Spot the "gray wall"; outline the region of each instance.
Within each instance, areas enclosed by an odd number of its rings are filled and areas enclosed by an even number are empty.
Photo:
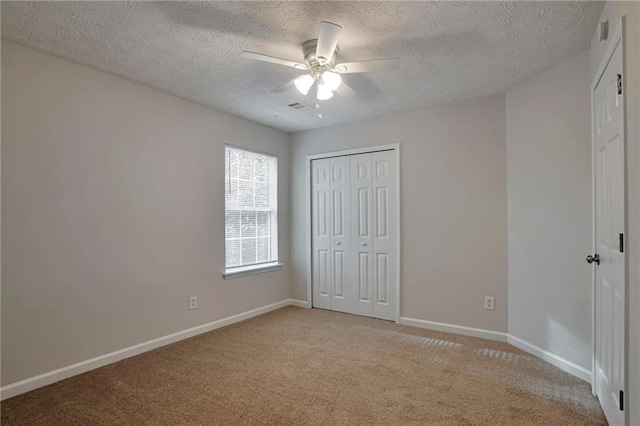
[[[583,259],[592,251],[591,216],[591,146],[588,53],[584,52],[508,91],[506,95],[506,118],[508,210],[509,315],[508,323],[509,333],[541,348],[591,370],[591,268]]]
[[[560,217],[571,233],[584,232],[584,214],[570,218],[570,212],[585,202],[585,151],[577,145],[586,126],[560,104],[588,112],[589,100],[577,86],[588,88],[607,46],[595,36],[586,65],[582,54],[508,92],[506,99],[498,95],[292,135],[291,160],[287,134],[6,42],[2,41],[2,385],[289,297],[306,300],[304,161],[306,154],[396,142],[402,144],[402,316],[503,331],[507,330],[507,149],[509,160],[509,214],[510,246],[509,332],[586,367],[582,348],[590,343],[590,330],[586,333],[584,289],[575,284],[585,278],[581,236],[560,251],[561,238],[546,231],[521,239],[522,223],[540,216],[557,228]],[[280,254],[288,266],[291,218],[292,269],[223,282],[220,276],[223,265],[223,144],[227,142],[273,153],[280,158]],[[608,19],[613,33],[621,15],[627,15],[626,88],[628,121],[629,283],[629,384],[631,424],[640,424],[640,363],[640,312],[640,107],[640,30],[640,3],[608,1],[600,19]],[[561,269],[553,276],[527,264],[523,249],[539,253],[552,236],[555,249],[574,270]],[[482,310],[483,295],[496,296],[496,312]],[[187,297],[199,296],[199,309],[187,311]],[[549,173],[540,173],[526,156],[536,157]],[[535,134],[544,135],[528,147],[519,143]],[[538,201],[553,202],[554,212],[542,211]],[[568,174],[563,174],[555,155],[565,159]],[[530,187],[537,177],[548,191]],[[542,278],[529,286],[526,272]],[[549,296],[549,279],[560,283]],[[533,329],[527,322],[545,316]],[[518,185],[530,191],[530,197],[523,197]],[[569,95],[562,100],[550,87]],[[569,120],[570,126],[559,124],[558,117]],[[566,300],[567,312],[555,301]],[[546,258],[555,269],[559,260]],[[559,197],[564,190],[572,202]],[[289,187],[289,164],[294,180]],[[292,216],[288,217],[290,188]],[[554,156],[541,154],[554,148]]]
[[[119,78],[2,41],[2,385],[7,384],[83,360],[288,298],[290,292],[289,269],[226,281],[221,278],[224,261],[224,142],[275,154],[279,157],[280,255],[285,264],[289,265],[289,138],[284,133],[177,98]],[[198,310],[188,311],[188,296],[198,296]]]
[[[620,24],[621,17],[626,15],[626,37],[624,81],[625,86],[627,125],[627,198],[628,210],[627,223],[629,236],[626,240],[628,269],[628,286],[627,301],[629,306],[628,327],[628,379],[627,394],[630,398],[627,403],[630,425],[640,425],[640,360],[640,309],[640,27],[640,2],[622,1],[611,1],[606,3],[599,21],[609,21],[609,34],[613,35]],[[590,79],[595,78],[599,66],[604,57],[608,42],[598,42],[598,30],[594,35],[590,52]]]
[[[293,134],[292,139],[292,298],[307,300],[306,287],[305,159],[308,154],[393,143],[401,143],[401,316],[499,331],[507,331],[506,172],[504,96],[498,95],[418,110]],[[496,297],[496,311],[484,311],[484,295]]]

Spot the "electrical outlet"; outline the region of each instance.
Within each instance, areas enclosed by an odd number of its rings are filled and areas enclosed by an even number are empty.
[[[494,310],[495,308],[495,299],[494,297],[486,296],[485,299],[485,310]]]
[[[192,310],[196,309],[197,307],[197,297],[195,296],[193,296],[189,298],[189,309]]]

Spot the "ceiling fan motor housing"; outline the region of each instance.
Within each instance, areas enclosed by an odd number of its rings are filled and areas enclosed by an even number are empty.
[[[316,57],[317,39],[315,39],[306,41],[303,45],[303,52],[305,61],[308,65],[311,72],[315,74],[320,73],[326,68],[333,68],[339,49],[337,45],[331,58],[323,64],[320,63]]]

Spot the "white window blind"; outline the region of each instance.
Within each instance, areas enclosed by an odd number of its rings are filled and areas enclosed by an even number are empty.
[[[277,261],[277,158],[228,146],[225,150],[225,263],[227,269],[260,264]]]

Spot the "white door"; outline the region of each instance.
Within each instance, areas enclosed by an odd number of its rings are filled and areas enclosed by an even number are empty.
[[[373,191],[373,213],[372,217],[373,229],[373,270],[374,304],[373,317],[391,320],[395,320],[396,294],[396,281],[397,255],[396,238],[397,204],[395,151],[381,151],[372,153]]]
[[[596,254],[587,258],[587,262],[595,264],[595,390],[607,419],[611,425],[624,425],[623,401],[624,381],[625,314],[625,256],[624,252],[625,202],[624,168],[625,160],[624,125],[624,105],[621,84],[623,64],[621,45],[619,41],[595,89],[594,98],[595,172],[595,228]]]
[[[321,308],[391,320],[396,317],[397,262],[396,223],[397,219],[396,166],[396,150],[342,156],[311,161],[312,281],[313,307]]]
[[[331,234],[330,179],[330,159],[320,159],[312,162],[311,181],[312,198],[311,202],[312,232],[312,257],[313,307],[331,309],[330,282],[331,277],[330,264]]]
[[[352,195],[351,206],[351,214],[352,252],[351,256],[354,261],[351,271],[351,282],[353,283],[351,295],[353,302],[351,311],[355,314],[369,316],[374,316],[374,291],[372,283],[373,253],[372,208],[372,191],[373,186],[372,165],[372,153],[366,153],[351,156],[351,191]]]
[[[348,156],[330,158],[331,176],[331,277],[331,309],[347,313],[351,312],[351,299],[347,297],[348,275],[350,248],[350,160]]]

